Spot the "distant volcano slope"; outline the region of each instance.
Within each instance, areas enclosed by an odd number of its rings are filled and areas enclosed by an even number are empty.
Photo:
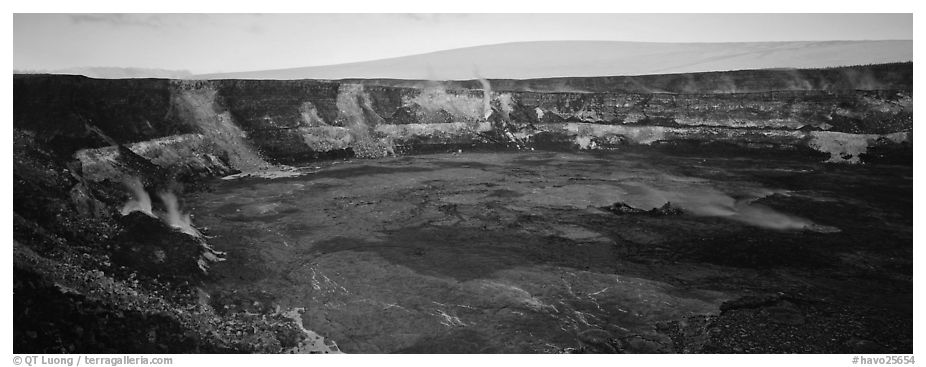
[[[913,73],[912,62],[806,69],[789,68],[647,75],[626,76],[570,77],[525,79],[488,79],[494,91],[601,93],[615,92],[638,93],[703,94],[708,93],[749,93],[779,91],[799,91],[820,90],[833,91],[872,90],[912,90]],[[343,83],[362,83],[368,85],[420,88],[433,82],[420,80],[382,79],[342,79]],[[480,80],[446,81],[442,83],[445,87],[457,89],[482,89]]]
[[[280,80],[309,79],[380,78],[434,80],[466,80],[478,78],[496,78],[525,79],[564,77],[599,77],[603,76],[664,74],[780,68],[813,68],[912,61],[912,40],[884,40],[880,41],[831,41],[708,43],[657,43],[610,41],[546,41],[509,43],[471,47],[386,59],[335,65],[201,75],[194,77],[206,79],[269,79]]]

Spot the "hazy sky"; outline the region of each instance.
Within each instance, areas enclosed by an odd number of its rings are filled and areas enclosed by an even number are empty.
[[[394,57],[462,47],[518,41],[558,40],[601,40],[659,42],[746,42],[759,41],[912,39],[913,16],[909,14],[259,14],[14,14],[14,68],[21,70],[51,70],[71,67],[106,66],[172,69],[203,73],[271,69],[334,64]]]

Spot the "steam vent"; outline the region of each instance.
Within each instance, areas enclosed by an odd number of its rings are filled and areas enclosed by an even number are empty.
[[[773,69],[632,76],[428,81],[405,79],[97,79],[74,75],[30,73],[13,76],[13,350],[22,353],[913,353],[913,63],[908,62],[808,69]]]

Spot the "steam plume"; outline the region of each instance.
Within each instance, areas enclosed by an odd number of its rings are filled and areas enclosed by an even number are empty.
[[[162,192],[158,194],[168,211],[161,217],[165,222],[172,227],[178,229],[182,232],[194,237],[201,238],[202,234],[197,229],[193,227],[189,214],[183,213],[180,212],[177,198],[172,192]]]
[[[483,90],[483,104],[484,118],[487,120],[491,116],[492,112],[491,105],[492,91],[490,83],[486,79],[480,78],[478,79],[482,86]]]
[[[807,219],[779,212],[755,202],[757,200],[776,192],[769,190],[759,190],[749,193],[749,198],[738,200],[711,187],[688,186],[689,182],[682,182],[677,177],[669,179],[686,185],[677,185],[668,191],[638,182],[629,182],[623,187],[628,190],[628,195],[622,199],[633,206],[646,209],[657,208],[669,202],[695,215],[710,217],[721,217],[755,226],[779,230],[799,230],[804,229],[821,232],[833,232],[839,229],[819,225]]]
[[[124,216],[136,211],[141,212],[151,217],[155,217],[152,210],[152,205],[150,197],[144,189],[143,185],[137,177],[132,177],[125,179],[123,183],[131,190],[132,196],[128,202],[127,201],[121,210],[121,214]]]
[[[166,213],[160,213],[160,220],[179,231],[198,239],[199,244],[202,248],[202,252],[197,260],[197,264],[203,272],[207,272],[210,262],[224,261],[224,252],[216,251],[205,241],[204,237],[192,224],[190,215],[180,211],[177,196],[170,192],[160,192],[159,196],[166,209]],[[155,219],[159,217],[154,215],[150,196],[145,190],[140,180],[136,176],[125,179],[124,184],[132,191],[132,198],[126,203],[121,211],[121,215],[127,215],[135,211],[140,211]]]

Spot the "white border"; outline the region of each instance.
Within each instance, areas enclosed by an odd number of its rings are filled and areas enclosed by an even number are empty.
[[[474,0],[440,3],[430,0],[377,1],[373,0],[308,3],[285,0],[264,0],[242,4],[195,2],[187,0],[162,0],[143,3],[111,0],[101,1],[17,1],[8,4],[12,11],[3,17],[4,28],[9,34],[4,40],[9,51],[6,70],[13,71],[12,40],[12,12],[53,12],[70,13],[93,12],[208,12],[212,13],[337,12],[463,12],[486,13],[491,12],[590,13],[697,12],[731,13],[742,12],[831,13],[835,12],[914,13],[914,35],[920,19],[923,1],[837,1],[778,0],[759,3],[739,1],[711,1],[655,0],[624,2],[609,2],[586,0],[573,0],[554,3],[529,2],[511,3],[494,0]],[[195,366],[209,364],[257,365],[263,364],[303,366],[307,363],[335,363],[339,365],[429,365],[470,366],[475,363],[548,365],[591,363],[604,366],[653,364],[719,366],[787,366],[795,363],[834,366],[852,366],[851,355],[639,355],[614,356],[598,355],[574,356],[520,355],[488,355],[456,356],[436,355],[414,356],[355,355],[347,356],[235,356],[173,355],[176,366]],[[3,168],[6,173],[4,203],[8,209],[2,212],[7,225],[7,249],[2,255],[7,264],[11,264],[12,192],[12,146],[12,73],[5,91],[4,102],[6,120]],[[12,267],[8,267],[3,286],[8,301],[2,302],[3,322],[7,332],[3,334],[3,346],[7,358],[12,358],[12,285]],[[920,364],[926,363],[926,355],[922,354],[922,317],[914,314],[915,355],[921,358]],[[914,268],[914,304],[922,305],[921,273]],[[920,194],[914,189],[914,228],[921,228]],[[914,264],[921,263],[920,236],[914,234]],[[914,163],[914,179],[920,174],[920,164]],[[919,59],[920,49],[914,41],[914,58]],[[915,73],[914,95],[921,80]],[[919,161],[919,152],[914,148],[914,162]]]

